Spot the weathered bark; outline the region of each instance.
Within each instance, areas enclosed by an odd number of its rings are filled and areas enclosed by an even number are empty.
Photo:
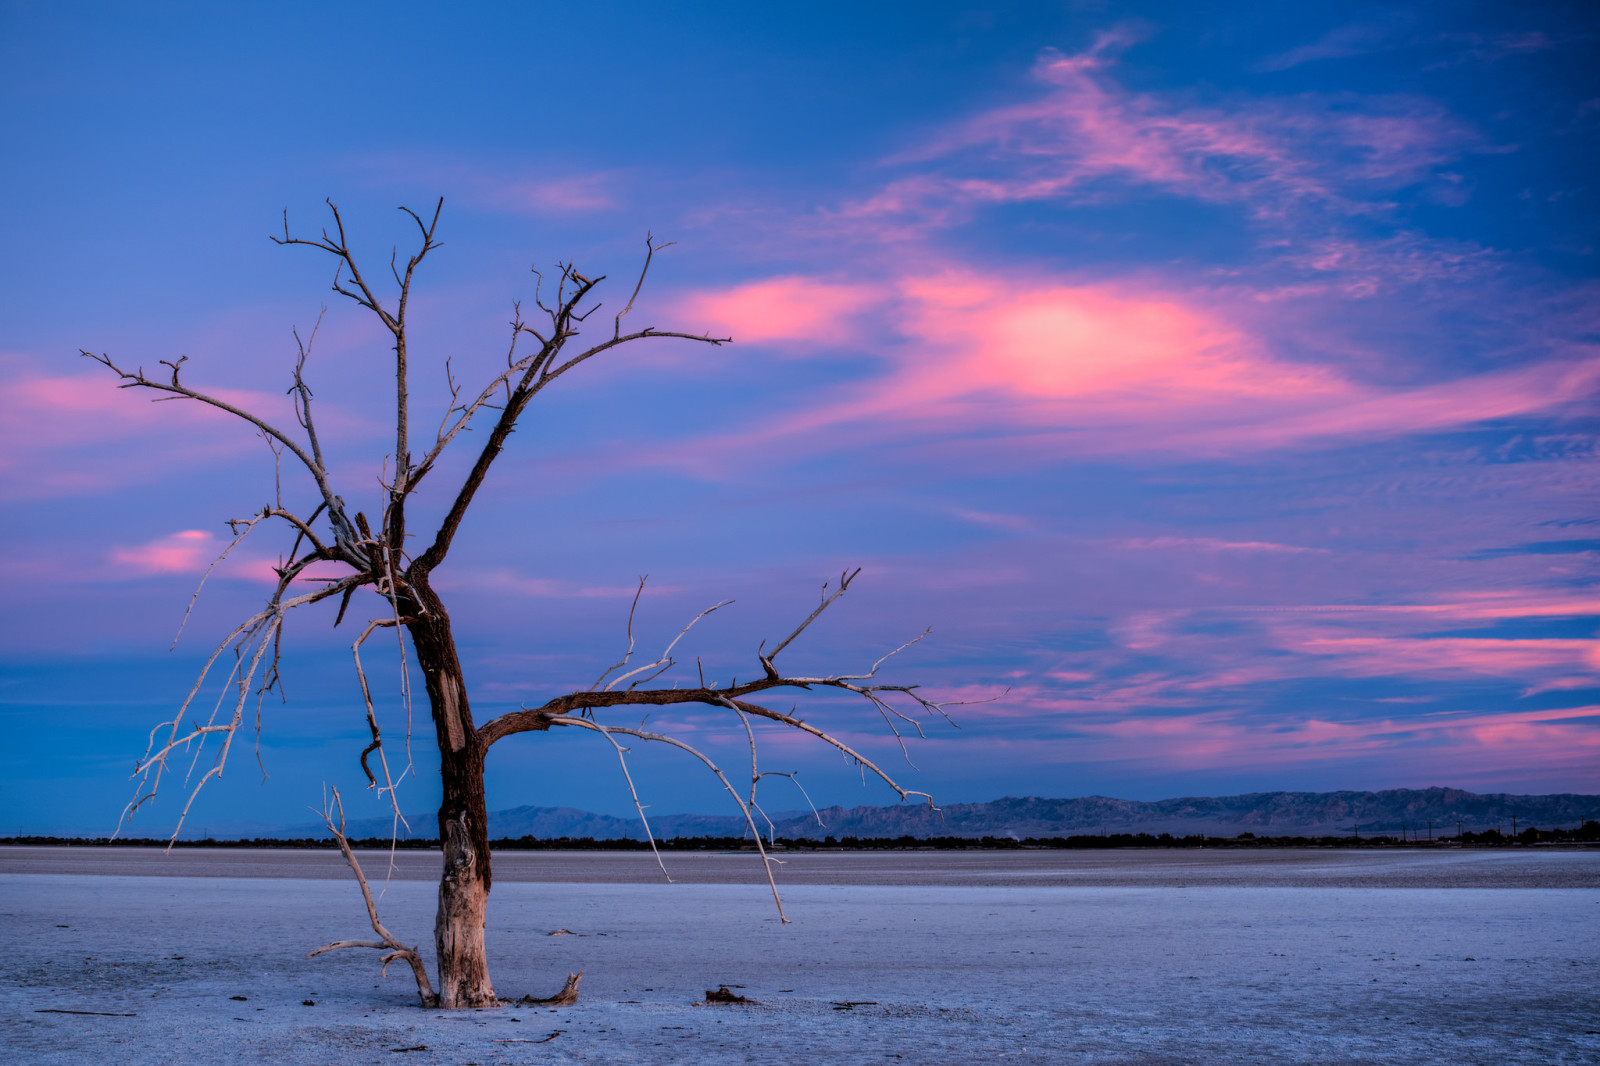
[[[488,973],[484,936],[489,887],[486,875],[488,852],[471,844],[471,823],[463,812],[448,823],[443,845],[444,858],[435,931],[440,987],[438,1006],[448,1009],[500,1006]]]
[[[474,727],[464,680],[448,617],[443,604],[426,584],[426,572],[407,575],[419,609],[408,626],[431,706],[440,756],[443,793],[438,813],[438,828],[444,859],[439,891],[435,936],[439,976],[439,1005],[445,1009],[499,1006],[488,971],[484,942],[486,908],[492,880],[483,774],[485,748]]]

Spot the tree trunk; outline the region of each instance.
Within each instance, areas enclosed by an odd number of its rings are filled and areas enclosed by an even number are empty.
[[[428,692],[439,748],[443,794],[438,813],[438,830],[444,856],[435,932],[440,1008],[480,1008],[500,1005],[489,976],[484,943],[486,908],[492,882],[483,775],[485,749],[474,727],[449,618],[437,596],[414,574],[411,583],[423,612],[407,625]]]

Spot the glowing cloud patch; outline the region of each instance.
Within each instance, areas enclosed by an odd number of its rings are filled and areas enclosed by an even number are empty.
[[[184,530],[136,547],[115,549],[112,554],[112,561],[143,575],[194,573],[202,571],[216,555],[216,538],[209,532],[198,530]]]
[[[903,287],[909,302],[905,331],[928,349],[943,349],[952,357],[941,372],[953,387],[1002,387],[1024,396],[1055,400],[1120,393],[1130,400],[1191,402],[1233,398],[1289,398],[1340,391],[1340,385],[1326,373],[1278,363],[1262,355],[1254,341],[1221,320],[1170,295],[1097,286],[1043,285],[1025,288],[988,282],[964,274],[908,280]]]
[[[880,297],[877,287],[869,284],[836,283],[801,277],[780,277],[747,284],[718,293],[701,294],[690,299],[686,307],[686,318],[710,324],[711,332],[731,334],[735,340],[755,343],[826,344],[843,342],[856,334],[853,318]]]

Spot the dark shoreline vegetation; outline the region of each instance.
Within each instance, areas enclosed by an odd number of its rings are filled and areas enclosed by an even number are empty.
[[[1513,836],[1495,829],[1427,839],[1414,836],[1258,836],[1249,832],[1233,837],[1136,833],[1093,834],[1047,837],[872,837],[778,838],[768,846],[790,851],[1095,850],[1134,848],[1383,848],[1498,847],[1600,843],[1600,822],[1591,820],[1574,829],[1526,829]],[[285,849],[338,849],[333,838],[181,839],[31,836],[0,837],[0,846]],[[643,840],[524,836],[489,840],[492,851],[649,851],[650,843]],[[664,851],[756,851],[749,838],[702,836],[658,839],[655,846]],[[431,850],[439,847],[438,840],[419,838],[393,841],[385,836],[349,840],[356,849]]]

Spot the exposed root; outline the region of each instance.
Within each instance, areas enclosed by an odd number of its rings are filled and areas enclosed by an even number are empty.
[[[551,997],[543,998],[526,995],[514,1001],[507,1001],[507,1005],[556,1006],[568,1006],[576,1003],[579,996],[578,987],[583,975],[582,971],[569,974],[561,990]]]

